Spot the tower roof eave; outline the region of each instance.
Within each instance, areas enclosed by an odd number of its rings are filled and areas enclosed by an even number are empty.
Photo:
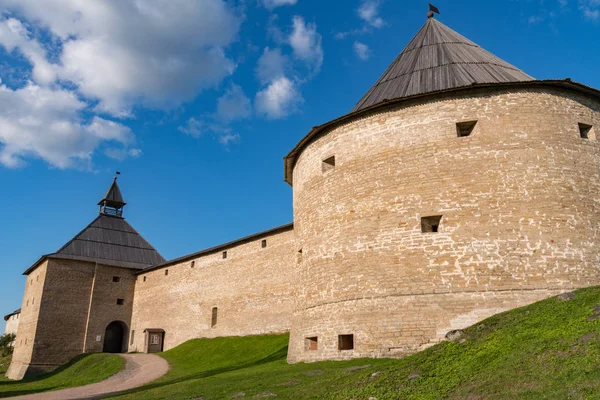
[[[284,180],[288,183],[293,186],[293,171],[298,157],[306,146],[321,135],[326,134],[327,131],[337,126],[355,119],[382,108],[418,99],[424,99],[449,93],[459,93],[467,91],[485,88],[542,87],[552,87],[560,89],[569,90],[592,96],[600,100],[600,90],[588,86],[571,80],[567,78],[562,80],[539,80],[512,82],[474,84],[463,87],[454,88],[419,94],[407,97],[392,99],[387,99],[368,107],[357,110],[319,126],[313,127],[311,131],[299,141],[297,145],[284,157]]]

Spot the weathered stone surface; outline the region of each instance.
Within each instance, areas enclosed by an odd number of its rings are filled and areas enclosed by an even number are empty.
[[[351,373],[354,372],[367,369],[371,367],[370,363],[369,365],[357,366],[351,367],[345,370],[345,372],[344,372],[346,375]]]
[[[571,292],[566,292],[568,293],[563,293],[557,296],[557,301],[560,302],[568,301],[574,298],[575,297],[575,293]]]
[[[275,394],[271,392],[267,392],[259,394],[258,394],[253,397],[256,398],[262,398],[273,397],[277,397],[277,394]]]
[[[463,330],[455,330],[448,332],[445,336],[446,340],[454,342],[456,342],[460,340],[464,337],[465,333]]]
[[[582,140],[578,123],[600,127],[600,104],[593,98],[553,88],[510,89],[492,88],[405,102],[381,108],[326,131],[303,149],[293,169],[294,216],[297,247],[304,249],[298,269],[299,296],[292,326],[288,360],[293,362],[364,357],[401,357],[440,342],[448,331],[462,329],[492,315],[579,288],[600,284],[600,265],[597,261],[600,247],[600,209],[594,200],[600,194],[600,148],[595,136]],[[421,233],[421,217],[443,216],[437,233]],[[470,137],[457,137],[456,122],[478,121]],[[338,350],[338,338],[342,334],[354,334],[354,350]],[[305,351],[304,338],[318,336],[319,348],[315,351]],[[335,155],[335,168],[323,170],[322,160]]]
[[[132,327],[137,333],[131,346],[132,351],[143,351],[145,338],[142,333],[145,328],[160,328],[165,330],[165,351],[188,340],[199,337],[212,338],[222,336],[240,336],[286,332],[290,330],[294,304],[296,253],[293,229],[231,247],[227,251],[227,258],[219,251],[140,275],[136,284]],[[211,327],[213,306],[217,308],[217,325]],[[262,240],[267,240],[267,246],[262,248]]]
[[[420,375],[415,373],[416,374],[411,374],[408,378],[409,381],[413,381],[420,378]]]
[[[312,371],[304,373],[304,375],[309,376],[315,376],[320,375],[324,373],[324,371],[320,370],[314,370],[316,371]]]

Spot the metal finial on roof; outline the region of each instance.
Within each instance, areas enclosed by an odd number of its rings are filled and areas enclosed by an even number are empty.
[[[430,3],[429,4],[429,11],[427,15],[429,19],[434,18],[435,13],[440,14],[440,12],[438,8]]]

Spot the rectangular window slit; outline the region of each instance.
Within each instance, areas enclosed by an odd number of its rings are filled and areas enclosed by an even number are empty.
[[[267,240],[265,239],[263,240],[262,240],[261,244],[262,248],[266,248],[267,246]]]
[[[117,283],[121,281],[121,277],[117,276],[113,276],[112,278],[112,282]]]
[[[466,122],[461,122],[456,124],[457,134],[458,137],[466,137],[471,135],[477,123],[477,121],[468,121]]]
[[[435,233],[439,232],[442,216],[430,216],[426,217],[422,217],[421,220],[421,228],[423,233]]]
[[[211,322],[211,328],[213,328],[216,326],[217,322],[218,313],[218,309],[217,307],[213,307],[212,309]]]
[[[169,274],[169,270],[167,270],[169,269],[165,270],[165,276],[168,276]]]
[[[143,278],[143,282],[146,282],[147,281],[147,277],[145,275]]]
[[[117,305],[124,305],[124,299],[117,299]]]
[[[324,173],[330,171],[334,169],[336,164],[335,161],[335,156],[332,156],[327,158],[322,161],[322,172]]]
[[[227,252],[228,251],[223,251],[222,256],[223,259],[226,259],[228,255]]]
[[[339,335],[338,338],[338,350],[342,351],[343,350],[353,350],[354,348],[354,335],[352,334],[348,334],[344,335]]]
[[[192,261],[191,264],[191,268],[194,268],[195,266],[195,261]]]
[[[580,137],[584,139],[590,139],[590,133],[593,127],[592,125],[582,124],[584,123],[578,123],[579,127]]]
[[[309,337],[305,338],[305,350],[308,351],[314,351],[318,350],[318,337],[314,336],[316,337]]]

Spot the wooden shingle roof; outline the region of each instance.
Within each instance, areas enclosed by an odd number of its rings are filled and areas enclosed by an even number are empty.
[[[29,274],[42,261],[47,258],[76,260],[94,262],[105,265],[141,270],[160,264],[166,261],[125,219],[104,214],[100,214],[93,222],[55,253],[45,255],[29,269],[25,271],[25,275]]]
[[[534,78],[503,60],[497,57],[435,19],[430,18],[412,40],[378,80],[355,106],[351,112],[359,111],[385,101],[478,84],[533,81]]]

